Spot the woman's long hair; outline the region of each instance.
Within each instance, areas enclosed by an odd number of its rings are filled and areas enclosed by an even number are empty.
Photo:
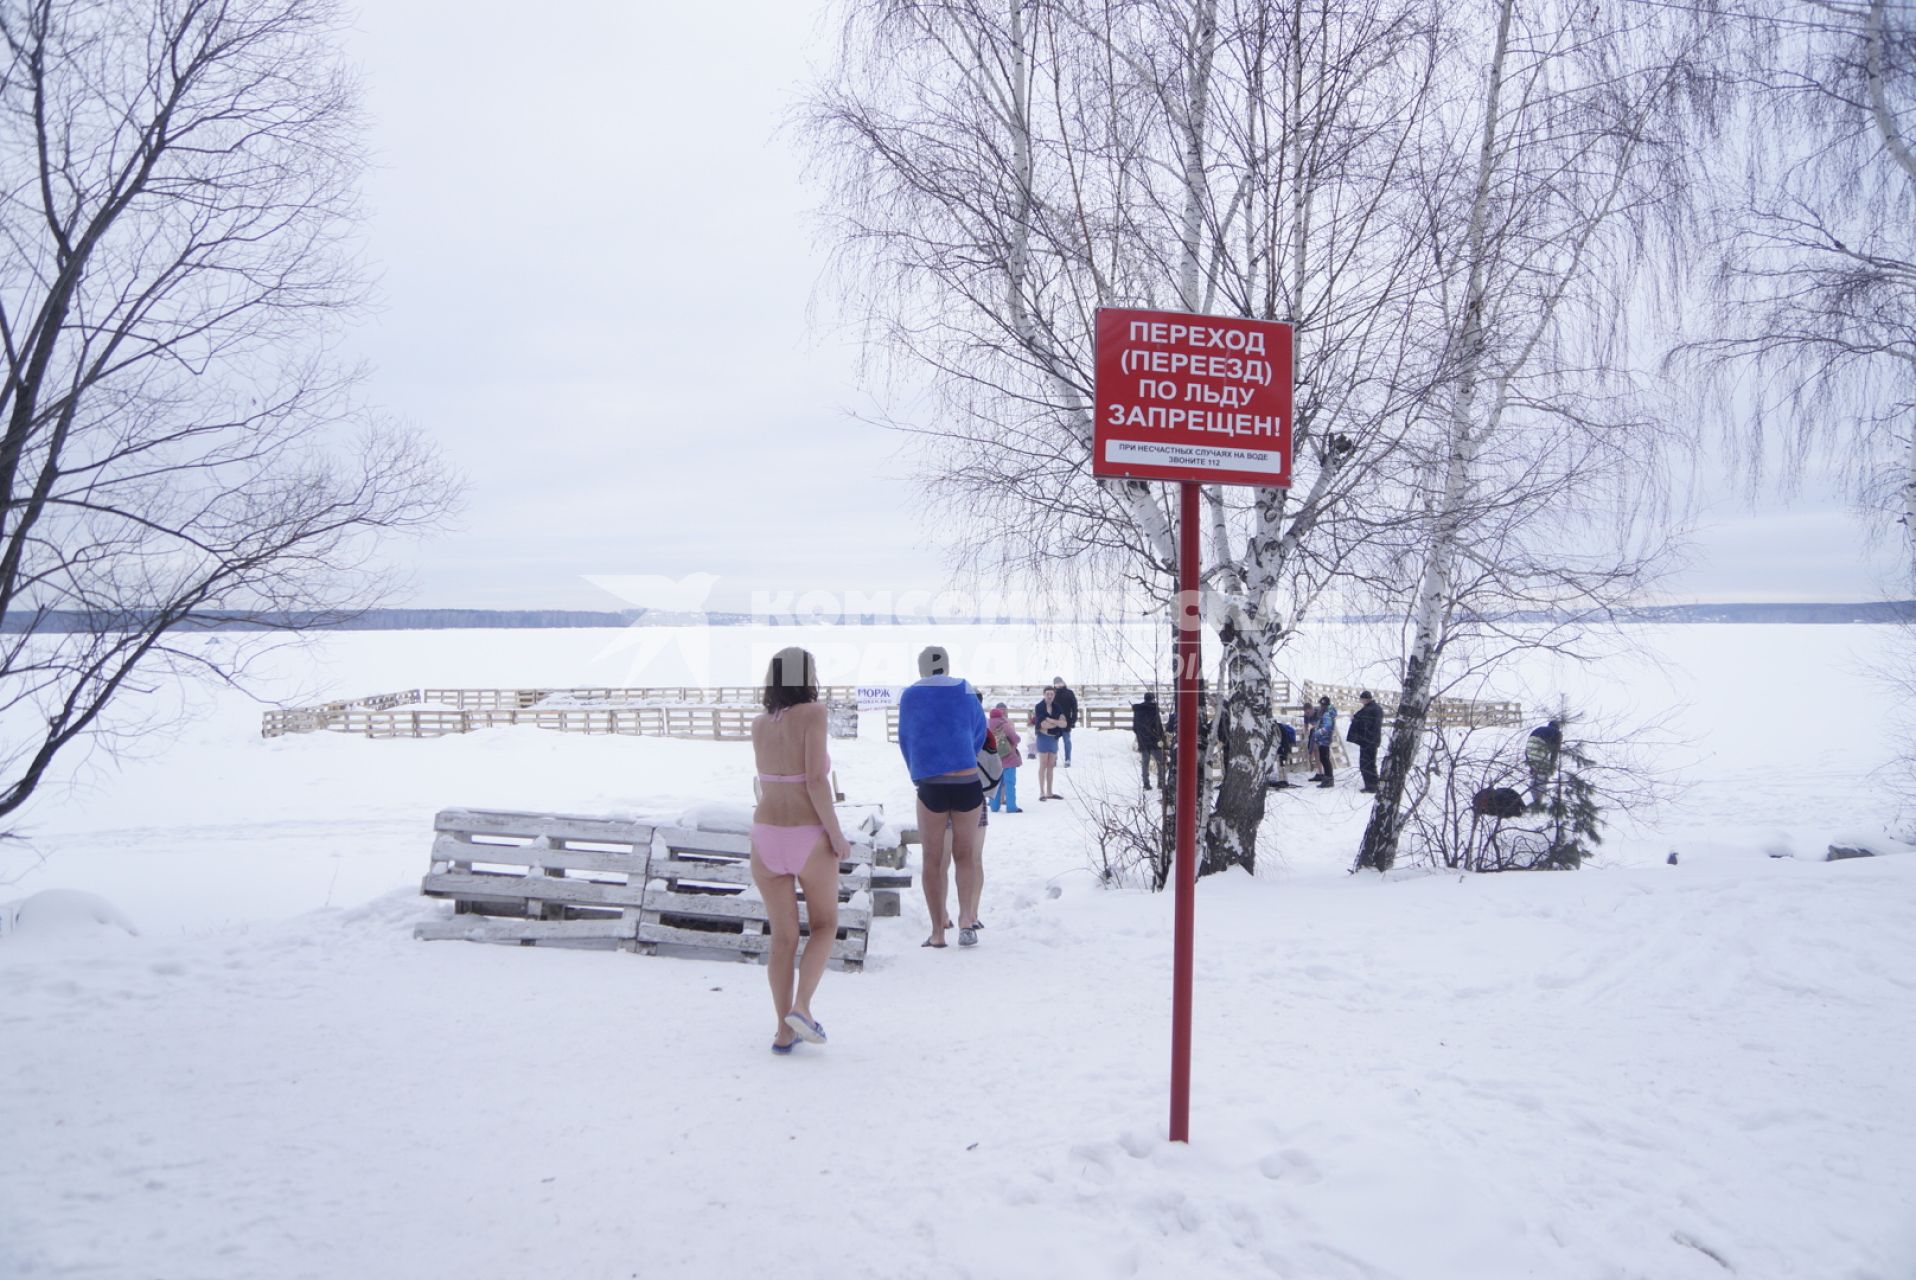
[[[768,666],[762,700],[766,711],[775,712],[791,706],[817,701],[818,696],[815,660],[809,652],[800,647],[792,646],[780,651],[772,657]]]

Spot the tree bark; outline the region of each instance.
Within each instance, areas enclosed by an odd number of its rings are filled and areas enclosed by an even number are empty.
[[[1463,509],[1471,492],[1473,468],[1481,438],[1476,428],[1475,402],[1485,347],[1484,327],[1487,223],[1491,189],[1497,169],[1498,113],[1515,0],[1503,0],[1486,86],[1482,131],[1466,240],[1469,273],[1460,326],[1445,478],[1434,536],[1424,567],[1413,615],[1413,633],[1386,755],[1380,767],[1377,793],[1360,846],[1357,865],[1386,872],[1396,859],[1407,785],[1426,726],[1436,670],[1441,657],[1444,631],[1452,607],[1451,588]]]

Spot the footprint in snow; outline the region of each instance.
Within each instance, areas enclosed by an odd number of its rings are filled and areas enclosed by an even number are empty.
[[[1302,1185],[1311,1185],[1322,1181],[1324,1176],[1314,1160],[1304,1151],[1294,1147],[1283,1149],[1265,1156],[1259,1163],[1259,1169],[1267,1178],[1291,1182]]]

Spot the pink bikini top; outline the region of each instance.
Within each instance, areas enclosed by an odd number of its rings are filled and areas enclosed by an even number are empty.
[[[761,773],[756,775],[759,781],[764,782],[787,783],[805,783],[808,779],[808,775],[804,773],[789,775],[777,775]],[[829,773],[831,766],[829,756],[824,763],[825,770]]]
[[[764,782],[787,783],[803,783],[807,781],[807,775],[803,773],[791,775],[777,775],[761,773],[756,775],[759,781]],[[777,720],[782,716],[784,707],[772,714],[772,719]],[[824,763],[825,770],[829,773],[830,767],[829,756]]]

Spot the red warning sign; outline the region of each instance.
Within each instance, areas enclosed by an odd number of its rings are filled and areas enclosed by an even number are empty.
[[[1290,485],[1293,384],[1293,328],[1281,322],[1169,312],[1105,308],[1096,317],[1094,476],[1279,487]]]

